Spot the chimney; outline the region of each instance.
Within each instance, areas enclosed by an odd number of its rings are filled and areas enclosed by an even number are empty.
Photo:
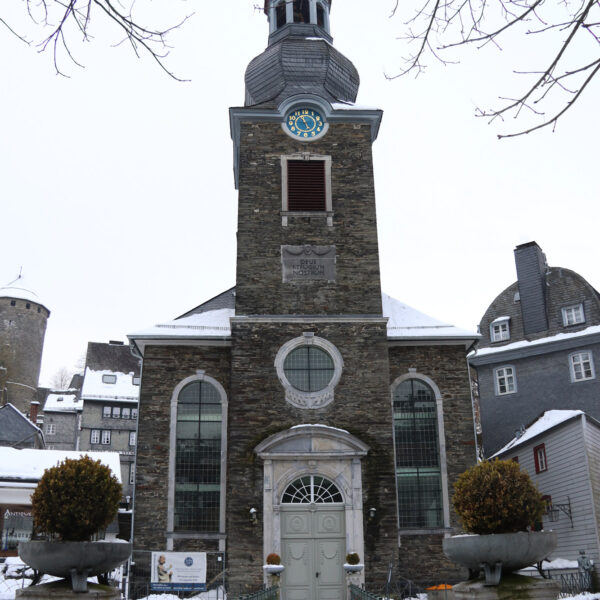
[[[40,402],[36,401],[32,401],[30,405],[29,419],[33,424],[37,426],[38,411],[39,411]]]
[[[535,241],[517,246],[514,251],[524,332],[525,336],[547,330],[548,326],[546,300],[546,273],[548,268],[545,255]]]

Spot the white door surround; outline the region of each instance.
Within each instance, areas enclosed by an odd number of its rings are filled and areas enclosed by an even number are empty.
[[[282,498],[285,491],[292,482],[305,475],[316,475],[324,477],[334,482],[342,496],[345,521],[344,525],[346,552],[357,552],[364,561],[363,515],[361,459],[368,453],[369,447],[347,431],[322,425],[300,425],[270,436],[255,448],[255,452],[263,461],[264,468],[263,489],[263,561],[270,552],[282,553],[281,539],[282,535],[281,512]]]

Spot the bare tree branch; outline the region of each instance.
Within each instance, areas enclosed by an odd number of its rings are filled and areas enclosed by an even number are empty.
[[[597,73],[600,59],[600,0],[584,0],[574,3],[562,0],[418,0],[419,4],[414,15],[406,20],[407,33],[402,39],[417,43],[417,50],[404,60],[404,64],[395,75],[385,75],[389,79],[394,79],[415,70],[418,74],[424,70],[427,56],[431,56],[445,64],[449,63],[445,51],[474,43],[479,48],[491,43],[500,48],[500,39],[507,41],[506,35],[508,31],[518,32],[524,36],[539,36],[550,41],[554,47],[543,69],[513,70],[516,75],[535,76],[521,95],[512,99],[504,98],[506,104],[487,110],[477,109],[477,116],[488,117],[491,122],[499,118],[503,121],[510,114],[515,118],[525,118],[523,110],[533,117],[545,121],[532,126],[526,126],[519,132],[497,136],[501,138],[524,134],[549,126],[555,128],[557,122],[579,99]],[[588,60],[581,60],[580,43],[585,41],[582,34],[587,32],[598,46],[597,52],[587,43]],[[400,1],[396,0],[390,16],[399,14]],[[552,106],[552,116],[546,120],[544,106]],[[564,39],[557,38],[563,31],[568,33]],[[572,64],[578,57],[582,64]],[[557,101],[562,104],[556,109]]]
[[[137,20],[133,15],[135,0],[126,0],[126,4],[117,4],[112,0],[26,0],[26,10],[32,22],[43,30],[49,29],[50,33],[37,44],[40,51],[44,51],[51,47],[55,69],[58,74],[67,76],[61,67],[64,59],[80,67],[84,66],[76,58],[72,50],[74,46],[73,31],[80,33],[84,42],[91,42],[90,26],[101,16],[117,27],[125,36],[115,45],[119,45],[125,40],[129,41],[136,55],[146,54],[156,61],[160,68],[171,77],[179,81],[185,81],[174,74],[165,64],[170,48],[167,42],[168,34],[182,26],[192,15],[186,16],[176,24],[162,29],[149,27]],[[23,41],[29,43],[25,37],[19,34],[0,18],[0,23],[6,26],[10,32]]]

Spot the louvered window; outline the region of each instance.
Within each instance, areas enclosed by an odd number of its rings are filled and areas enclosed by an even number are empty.
[[[287,198],[289,211],[326,211],[326,194],[325,161],[319,160],[287,160],[287,172],[288,194]]]

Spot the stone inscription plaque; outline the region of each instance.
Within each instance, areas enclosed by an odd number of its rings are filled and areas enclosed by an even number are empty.
[[[283,282],[308,281],[324,281],[335,282],[336,276],[335,268],[336,252],[335,246],[315,246],[311,245],[295,246],[290,246],[286,245],[281,247],[282,271]]]

